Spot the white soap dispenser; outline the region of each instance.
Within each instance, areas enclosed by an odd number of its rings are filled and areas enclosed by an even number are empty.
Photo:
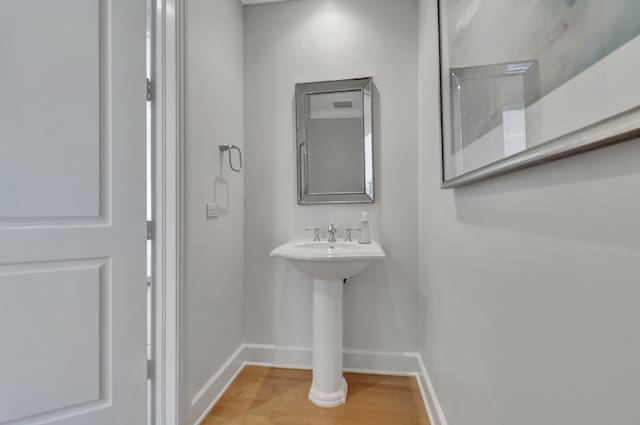
[[[369,222],[368,217],[368,212],[362,212],[361,221],[360,231],[360,235],[359,244],[371,244],[371,234]]]

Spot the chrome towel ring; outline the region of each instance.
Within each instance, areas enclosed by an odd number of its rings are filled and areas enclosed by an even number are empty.
[[[224,152],[228,152],[229,161],[229,165],[232,171],[237,172],[241,172],[243,167],[242,152],[240,148],[234,145],[220,144],[219,149],[221,155],[224,155]],[[237,149],[239,160],[239,167],[237,168],[233,166],[232,151]]]

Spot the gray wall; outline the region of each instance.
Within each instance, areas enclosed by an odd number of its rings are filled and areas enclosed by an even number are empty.
[[[374,238],[381,241],[390,258],[374,265],[353,279],[345,291],[345,346],[349,348],[391,351],[414,351],[418,349],[417,224],[416,102],[417,4],[415,0],[305,0],[245,7],[245,123],[246,161],[245,184],[245,333],[248,342],[283,345],[311,346],[312,302],[311,281],[279,259],[269,258],[269,251],[292,238],[304,236],[304,225],[326,225],[333,220],[342,230],[345,225],[358,225],[361,211],[369,211]],[[296,161],[293,100],[295,83],[358,77],[372,76],[375,84],[374,107],[377,201],[374,205],[333,206],[297,206],[296,201]]]
[[[183,387],[183,423],[192,424],[212,400],[208,394],[192,407],[193,397],[243,341],[243,175],[230,172],[227,161],[220,167],[218,143],[243,144],[243,21],[242,6],[238,0],[188,0],[187,5],[188,10],[187,105],[187,224],[186,247],[186,280],[184,288],[184,324],[185,338],[182,342],[183,366],[181,373]],[[227,182],[219,181],[216,187],[220,207],[229,209],[217,219],[206,220],[205,204],[214,200],[214,177],[224,175]]]
[[[638,402],[640,375],[640,224],[640,141],[636,140],[605,149],[573,157],[456,190],[440,190],[437,39],[435,0],[419,0],[420,18],[419,55],[419,165],[420,280],[423,308],[423,355],[449,425],[482,425],[595,424],[637,425],[640,421]]]

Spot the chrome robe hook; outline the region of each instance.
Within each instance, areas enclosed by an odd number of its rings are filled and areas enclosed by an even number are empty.
[[[243,167],[242,152],[240,148],[234,145],[220,144],[219,149],[221,155],[224,155],[224,152],[228,152],[229,161],[229,165],[232,171],[237,172],[241,172]],[[237,150],[239,158],[239,168],[234,167],[232,157],[232,150]]]

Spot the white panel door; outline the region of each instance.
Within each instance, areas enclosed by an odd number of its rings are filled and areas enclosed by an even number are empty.
[[[146,408],[145,143],[145,0],[0,0],[0,425],[52,424],[61,425],[145,425]]]

